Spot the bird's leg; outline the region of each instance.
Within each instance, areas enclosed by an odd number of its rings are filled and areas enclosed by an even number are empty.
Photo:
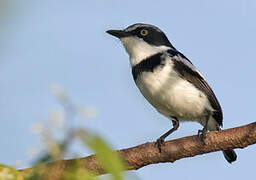
[[[177,118],[175,118],[172,120],[173,126],[173,128],[168,131],[167,132],[157,139],[156,143],[160,153],[161,153],[161,147],[164,143],[165,138],[175,131],[176,130],[177,130],[179,126],[179,122]]]
[[[204,142],[205,137],[205,133],[209,130],[207,129],[208,125],[208,122],[210,118],[210,114],[209,113],[206,117],[206,121],[205,125],[202,130],[198,130],[198,135],[202,142]]]

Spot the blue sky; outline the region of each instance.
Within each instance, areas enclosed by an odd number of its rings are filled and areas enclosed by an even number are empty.
[[[129,64],[128,56],[119,41],[104,32],[109,29],[122,29],[131,24],[140,22],[153,24],[161,28],[167,35],[172,44],[192,61],[206,78],[216,94],[224,111],[224,129],[246,124],[254,121],[256,83],[255,82],[256,20],[256,1],[250,0],[238,1],[205,1],[201,0],[187,1],[119,1],[115,0],[103,1],[98,0],[90,1],[79,0],[75,1],[58,0],[54,1],[27,0],[22,2],[17,0],[0,1],[8,3],[6,7],[2,5],[0,23],[1,27],[0,36],[0,112],[1,116],[0,137],[0,163],[14,165],[17,160],[21,161],[20,167],[27,167],[33,158],[28,153],[30,148],[34,146],[40,146],[41,139],[30,130],[32,125],[47,119],[49,112],[61,110],[61,106],[57,102],[51,92],[52,85],[57,84],[65,90],[75,104],[85,107],[97,107],[98,115],[94,118],[83,120],[75,119],[73,123],[77,126],[84,126],[100,134],[116,149],[131,147],[149,141],[154,141],[171,127],[171,122],[153,109],[140,93],[133,81]],[[221,152],[212,153],[180,160],[173,164],[167,163],[148,166],[135,172],[140,179],[146,180],[173,178],[186,179],[206,178],[210,180],[218,178],[239,179],[253,177],[254,168],[255,146],[251,146],[243,150],[237,149],[238,160],[230,166],[224,159]],[[182,123],[178,131],[167,139],[172,139],[184,136],[196,134],[201,125],[194,123]],[[89,153],[77,148],[81,156],[85,156]]]

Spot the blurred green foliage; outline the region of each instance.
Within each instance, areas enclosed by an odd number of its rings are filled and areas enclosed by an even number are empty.
[[[62,129],[63,138],[60,140],[55,138],[54,133],[50,132],[52,127],[54,129],[52,131],[56,132],[56,128],[47,124],[47,128],[40,127],[40,133],[44,138],[45,143],[47,147],[46,151],[40,156],[38,156],[33,164],[33,168],[30,173],[19,171],[13,168],[4,165],[0,165],[0,180],[37,180],[43,179],[78,180],[97,180],[102,179],[94,175],[96,174],[85,169],[83,164],[79,163],[79,160],[75,160],[71,167],[67,169],[60,171],[61,163],[54,163],[57,165],[50,166],[46,163],[60,160],[64,158],[70,145],[75,140],[80,140],[85,147],[91,149],[95,154],[97,159],[103,167],[104,171],[110,174],[110,179],[117,180],[122,180],[123,178],[124,165],[117,153],[111,148],[109,144],[105,141],[98,135],[90,132],[85,128],[78,128],[70,127]],[[80,116],[79,112],[81,108],[76,106],[72,104],[69,98],[66,94],[62,89],[58,87],[56,91],[56,85],[54,91],[55,96],[60,103],[64,109],[64,114],[65,122],[69,121],[76,116]]]
[[[103,139],[98,136],[92,136],[89,138],[86,136],[82,135],[81,138],[84,141],[85,145],[89,146],[96,154],[96,158],[101,162],[103,167],[106,171],[112,175],[114,180],[122,180],[122,176],[121,172],[124,170],[124,166],[123,163],[117,153],[111,149],[109,145],[105,142],[104,143]]]
[[[20,172],[13,168],[5,165],[0,164],[0,180],[23,180],[24,178]]]

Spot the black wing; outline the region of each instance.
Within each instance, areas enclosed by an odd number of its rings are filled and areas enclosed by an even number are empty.
[[[180,74],[180,76],[190,82],[197,88],[203,92],[207,97],[211,105],[215,111],[213,112],[213,116],[214,118],[221,127],[223,123],[223,116],[221,107],[214,93],[211,88],[206,81],[196,69],[191,67],[195,67],[192,64],[185,56],[177,51],[178,52],[177,57],[179,58],[174,58],[175,56],[175,54],[172,58],[172,59],[174,63],[174,70]],[[187,60],[187,64],[186,62]]]

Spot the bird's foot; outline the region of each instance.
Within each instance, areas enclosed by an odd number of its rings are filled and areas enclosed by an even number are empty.
[[[162,138],[158,138],[156,142],[157,148],[158,146],[159,153],[161,153],[161,146],[164,145],[164,139]]]
[[[205,137],[206,139],[206,133],[207,131],[204,127],[202,130],[198,130],[198,136],[203,143],[204,143]]]

